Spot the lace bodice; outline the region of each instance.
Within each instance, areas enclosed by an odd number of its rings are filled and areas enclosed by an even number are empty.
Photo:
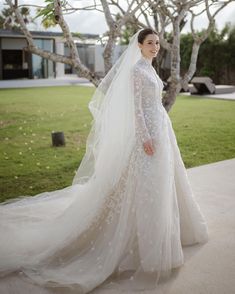
[[[99,285],[98,292],[123,292],[130,293],[147,291],[162,292],[162,285],[157,286],[159,280],[165,282],[171,271],[184,263],[182,245],[190,245],[207,241],[208,235],[206,223],[194,198],[169,116],[162,104],[161,95],[163,84],[148,60],[142,57],[138,45],[138,31],[132,38],[126,52],[103,80],[89,103],[89,108],[94,118],[86,144],[86,152],[79,167],[74,184],[60,190],[41,193],[33,197],[22,196],[0,205],[0,272],[1,280],[6,275],[6,280],[0,287],[0,293],[6,293],[6,286],[11,284],[8,288],[11,293],[33,293],[35,288],[41,293],[62,289],[67,293],[91,293]],[[153,138],[154,153],[150,157],[144,150],[142,142]]]
[[[158,132],[160,124],[160,120],[165,110],[162,104],[162,97],[161,95],[163,87],[163,83],[157,74],[152,66],[150,61],[144,57],[141,58],[135,65],[133,69],[134,96],[135,104],[136,126],[136,131],[139,138],[144,142],[154,137]]]

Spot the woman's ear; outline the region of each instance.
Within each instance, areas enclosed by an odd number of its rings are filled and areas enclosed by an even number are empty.
[[[138,42],[138,46],[141,50],[142,48],[142,44]]]

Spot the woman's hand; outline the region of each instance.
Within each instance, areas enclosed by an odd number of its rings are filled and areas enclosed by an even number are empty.
[[[151,139],[143,143],[144,151],[147,152],[145,153],[149,155],[153,155],[155,151],[153,144],[153,140]]]

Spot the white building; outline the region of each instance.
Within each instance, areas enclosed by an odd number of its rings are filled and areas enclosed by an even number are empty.
[[[27,46],[27,42],[23,34],[20,32],[12,30],[0,30],[0,80],[17,79],[56,78],[75,73],[71,66],[59,63],[57,63],[44,59],[38,56],[22,49]],[[104,66],[102,54],[104,47],[96,43],[100,35],[88,34],[82,34],[79,36],[73,36],[76,43],[81,61],[85,65],[92,71],[102,75],[104,72]],[[45,50],[63,55],[69,55],[69,50],[63,37],[62,33],[53,32],[31,31],[36,46]],[[125,48],[125,46],[116,46],[114,54],[114,61],[118,58]]]

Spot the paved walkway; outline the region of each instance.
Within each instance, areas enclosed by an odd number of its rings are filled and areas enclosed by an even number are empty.
[[[189,169],[187,170],[194,193],[195,197],[201,208],[205,216],[208,223],[209,233],[209,240],[206,244],[183,247],[185,263],[180,269],[178,273],[174,276],[165,284],[164,289],[160,288],[153,291],[137,292],[140,294],[220,294],[234,294],[235,282],[234,276],[235,270],[235,183],[234,179],[235,171],[235,157],[234,159],[222,161]],[[0,280],[0,294],[49,294],[53,293],[25,283],[15,275]],[[98,294],[119,294],[118,290],[97,289],[91,293]],[[62,288],[58,293],[63,294],[67,294]],[[127,294],[132,294],[129,290]]]
[[[58,86],[75,85],[93,86],[93,84],[88,81],[88,80],[84,78],[80,78],[75,75],[69,75],[61,78],[51,79],[35,79],[29,80],[29,79],[9,80],[0,80],[0,89],[9,88],[18,88],[37,87]]]
[[[232,93],[222,94],[206,95],[203,95],[209,98],[218,99],[231,100],[235,100],[235,92]]]
[[[235,100],[235,92],[231,93],[219,94],[208,95],[210,94],[202,95],[193,94],[193,96],[196,96],[200,98],[206,97],[205,98],[217,99],[230,100]],[[180,93],[180,94],[188,96],[190,96],[192,95],[188,92],[182,92],[184,93]]]
[[[0,80],[0,89],[13,88],[18,88],[37,87],[60,86],[72,85],[87,86],[92,86],[94,85],[87,80],[88,79],[83,78],[79,78],[75,75],[67,75],[65,76],[60,78],[52,79],[35,79],[31,80],[27,79],[17,80]],[[202,95],[198,96],[199,97],[203,97],[215,99],[235,100],[235,92],[227,94]],[[183,95],[190,95],[189,91],[184,93],[180,93]],[[196,96],[198,95],[193,95]]]
[[[195,197],[199,205],[207,220],[209,232],[209,240],[206,244],[183,247],[185,262],[184,266],[180,268],[179,272],[174,276],[163,286],[157,290],[140,292],[136,293],[147,294],[235,294],[235,253],[235,183],[234,179],[235,173],[235,157],[234,159],[222,161],[189,169],[187,170]],[[117,294],[121,292],[98,289],[91,292],[95,294]],[[136,294],[133,292],[129,292],[125,294]]]

